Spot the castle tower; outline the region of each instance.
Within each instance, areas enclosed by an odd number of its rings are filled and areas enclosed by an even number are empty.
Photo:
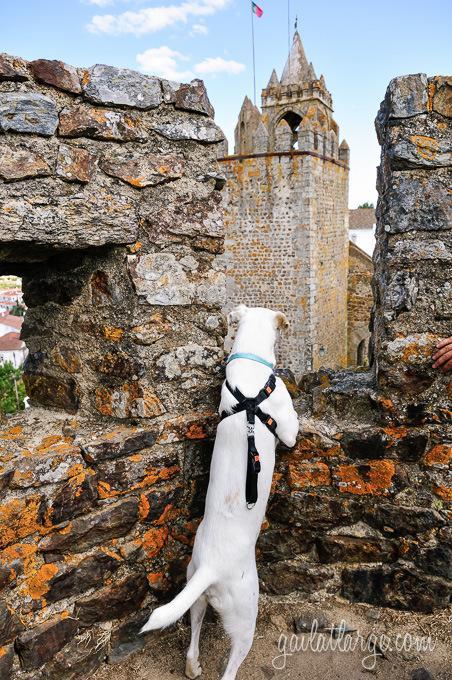
[[[349,150],[345,140],[339,146],[339,129],[333,118],[333,104],[323,76],[317,78],[313,65],[306,58],[300,35],[296,31],[290,53],[280,79],[274,69],[261,96],[261,111],[246,97],[242,106],[235,133],[235,155],[220,159],[227,178],[225,197],[226,250],[229,281],[229,306],[242,302],[254,306],[267,306],[285,311],[291,323],[290,331],[280,343],[279,365],[293,369],[297,376],[321,366],[346,366],[347,357],[348,188]]]

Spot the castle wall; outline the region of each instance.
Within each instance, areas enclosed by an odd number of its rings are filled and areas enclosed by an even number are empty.
[[[348,335],[348,366],[368,365],[368,347],[370,335],[369,327],[373,298],[371,282],[373,273],[372,259],[363,251],[350,241],[349,246],[349,266],[347,296]],[[360,358],[365,360],[358,362],[358,350],[360,346]]]
[[[290,152],[246,157],[229,157],[221,160],[221,165],[228,179],[224,193],[226,250],[228,283],[228,308],[239,303],[277,308],[285,312],[291,324],[291,332],[279,340],[278,363],[299,375],[323,364],[343,366],[346,362],[346,301],[343,292],[346,286],[347,270],[347,220],[348,170],[344,164],[305,153]]]
[[[220,376],[217,369],[223,353],[225,284],[219,255],[223,249],[223,226],[214,172],[217,148],[224,136],[212,121],[212,109],[201,81],[180,87],[142,74],[105,66],[79,70],[59,62],[31,62],[0,55],[0,270],[22,275],[27,308],[23,334],[30,351],[24,376],[32,407],[0,423],[0,678],[28,680],[88,677],[106,658],[113,663],[144,644],[137,631],[159,598],[166,597],[183,579],[196,527],[202,513],[212,430]]]
[[[445,177],[452,163],[445,144],[451,133],[450,79],[417,75],[392,80],[377,118],[377,128],[382,149],[378,186],[379,190],[377,240],[374,261],[375,319],[372,338],[376,367],[369,371],[321,371],[303,376],[295,403],[300,416],[300,436],[294,450],[280,452],[267,516],[268,524],[258,543],[261,565],[260,574],[265,592],[279,595],[298,590],[307,595],[317,592],[338,593],[352,601],[431,613],[450,604],[452,550],[449,518],[452,495],[449,469],[452,453],[450,430],[451,375],[432,368],[432,357],[437,341],[450,334],[451,298],[452,230],[447,208]]]

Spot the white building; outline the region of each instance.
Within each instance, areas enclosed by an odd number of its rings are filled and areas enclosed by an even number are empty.
[[[15,368],[18,368],[22,366],[28,353],[25,343],[20,338],[20,334],[17,332],[9,332],[0,337],[0,364],[2,365],[8,362],[12,363]]]
[[[20,334],[21,329],[23,324],[23,317],[16,316],[14,315],[6,314],[0,317],[0,336],[13,332],[14,333]]]

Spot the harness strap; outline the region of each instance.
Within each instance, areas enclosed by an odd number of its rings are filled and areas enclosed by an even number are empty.
[[[270,416],[262,411],[258,406],[271,395],[275,388],[276,384],[275,374],[271,374],[265,385],[254,398],[247,398],[243,394],[237,387],[233,388],[226,379],[226,386],[238,403],[232,407],[232,413],[223,412],[221,415],[221,420],[234,414],[239,412],[246,411],[247,425],[247,440],[248,444],[247,463],[246,487],[245,491],[247,506],[250,510],[254,505],[258,497],[258,475],[261,469],[260,457],[255,444],[255,417],[257,416],[260,420],[275,437],[276,435],[277,422]]]

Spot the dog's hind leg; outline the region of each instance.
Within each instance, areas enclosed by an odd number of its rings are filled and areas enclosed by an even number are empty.
[[[242,619],[240,622],[240,629],[233,633],[230,633],[231,643],[231,650],[227,666],[221,680],[235,680],[239,667],[245,659],[252,647],[255,627],[255,621],[247,621]]]
[[[224,626],[231,640],[231,649],[227,666],[221,680],[235,680],[238,669],[248,654],[252,646],[257,616],[258,602],[258,580],[255,564],[234,589],[231,606],[221,612]]]
[[[191,640],[189,648],[187,652],[185,675],[192,680],[193,680],[201,675],[202,669],[199,663],[199,642],[201,629],[207,605],[207,599],[203,594],[192,606],[190,610],[191,628]]]

